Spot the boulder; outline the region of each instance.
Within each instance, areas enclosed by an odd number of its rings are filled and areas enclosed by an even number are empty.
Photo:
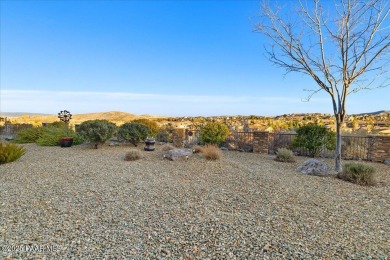
[[[175,149],[167,151],[164,155],[164,159],[165,158],[169,159],[173,161],[180,160],[187,160],[193,153],[191,149]]]
[[[307,160],[301,165],[297,168],[298,171],[304,174],[308,175],[325,176],[329,175],[329,166],[325,163],[316,159],[311,159]]]

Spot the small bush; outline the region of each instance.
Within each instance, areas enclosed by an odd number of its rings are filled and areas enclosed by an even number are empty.
[[[166,144],[162,146],[162,151],[167,151],[175,149],[175,147],[174,146],[169,144]]]
[[[72,130],[67,128],[47,127],[46,127],[43,132],[42,136],[36,140],[36,143],[42,146],[55,146],[59,145],[59,139],[63,137],[72,137],[73,139],[73,144],[75,145],[80,144],[84,141],[83,140],[79,135]]]
[[[374,177],[375,172],[375,168],[369,165],[361,163],[352,162],[350,163],[346,163],[343,167],[343,171],[337,175],[340,179],[361,185],[366,186],[374,186],[376,183]]]
[[[293,142],[293,147],[297,147],[304,148],[308,149],[309,156],[316,157],[320,154],[321,150],[325,147],[330,150],[335,149],[336,141],[336,134],[328,129],[322,126],[318,125],[305,125],[297,129],[297,136]]]
[[[140,159],[142,157],[140,151],[138,150],[133,149],[133,150],[128,151],[125,156],[125,161],[134,161]]]
[[[206,145],[206,146],[202,148],[202,153],[208,161],[209,160],[218,160],[220,159],[222,155],[221,151],[217,146],[213,145]]]
[[[13,141],[13,142],[18,143],[34,143],[42,136],[45,131],[45,128],[43,127],[33,127],[31,128],[24,128],[19,131],[15,137],[15,138]]]
[[[202,153],[203,149],[203,147],[197,145],[192,147],[193,153]]]
[[[150,131],[149,136],[150,137],[156,137],[159,131],[159,127],[157,123],[148,119],[137,119],[131,122],[144,125],[148,127]]]
[[[209,122],[201,129],[200,133],[200,137],[203,143],[206,144],[213,144],[218,145],[225,140],[229,133],[229,129],[227,125],[219,123],[213,122]]]
[[[150,133],[150,131],[149,127],[143,124],[135,123],[125,123],[119,127],[118,134],[118,138],[122,140],[125,140],[130,142],[135,146],[137,146],[137,143],[146,139]]]
[[[97,148],[98,144],[102,144],[113,136],[116,130],[116,125],[106,120],[90,120],[83,122],[78,128],[78,132],[84,139],[89,141],[95,143],[95,148]]]
[[[276,158],[275,159],[276,161],[285,162],[295,162],[295,159],[294,154],[291,150],[284,148],[279,148],[277,152]]]
[[[25,152],[24,148],[18,146],[14,144],[6,144],[0,143],[0,164],[4,164],[7,163],[12,162],[20,158]]]

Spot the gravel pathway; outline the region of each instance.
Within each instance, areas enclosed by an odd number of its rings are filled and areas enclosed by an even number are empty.
[[[199,155],[194,155],[187,161],[163,161],[159,145],[154,152],[141,151],[144,157],[140,160],[131,162],[123,160],[125,154],[131,147],[104,147],[96,150],[81,145],[69,148],[51,147],[40,147],[34,144],[28,144],[26,154],[18,161],[0,166],[0,258],[14,259],[232,259],[387,259],[390,255],[390,167],[383,164],[375,164],[379,185],[375,187],[362,187],[331,177],[304,176],[294,170],[307,158],[299,157],[296,164],[275,162],[272,156],[249,153],[224,152],[221,161],[207,161]],[[333,166],[333,160],[325,160],[329,165]]]

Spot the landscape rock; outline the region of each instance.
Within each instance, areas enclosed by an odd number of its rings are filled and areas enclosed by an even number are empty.
[[[175,149],[167,151],[164,157],[165,158],[169,159],[173,161],[180,160],[187,160],[193,153],[191,149]]]
[[[310,160],[306,160],[302,165],[297,168],[298,171],[304,174],[309,175],[321,176],[325,176],[329,175],[329,166],[325,163],[316,159],[308,159]]]
[[[389,159],[385,159],[384,161],[384,165],[385,164],[390,166],[390,157]]]

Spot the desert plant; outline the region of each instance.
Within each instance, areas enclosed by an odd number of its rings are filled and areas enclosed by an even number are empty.
[[[162,146],[162,151],[167,151],[175,149],[176,148],[172,145],[170,144],[166,144]]]
[[[34,127],[30,128],[24,128],[22,129],[17,133],[13,142],[18,143],[35,143],[43,134],[45,130],[43,127]]]
[[[335,133],[324,127],[319,125],[305,125],[297,129],[297,136],[294,140],[292,145],[295,147],[305,148],[308,149],[309,156],[316,157],[320,154],[321,150],[325,147],[330,150],[335,149],[336,140]]]
[[[158,132],[157,133],[156,137],[157,141],[162,142],[173,142],[173,128],[171,127],[163,127],[165,128],[160,128]]]
[[[43,132],[41,136],[36,140],[36,143],[42,146],[55,146],[59,145],[59,139],[63,137],[72,137],[73,139],[73,144],[78,145],[76,144],[80,144],[84,141],[83,140],[80,135],[76,133],[72,130],[66,127],[60,128],[49,126],[50,127],[45,127]]]
[[[221,158],[222,154],[221,150],[215,145],[207,145],[202,148],[201,152],[207,160],[218,160]]]
[[[95,148],[97,148],[98,144],[102,144],[113,136],[116,130],[116,125],[106,120],[90,120],[83,122],[78,128],[78,133],[86,140],[95,143]]]
[[[122,125],[121,125],[118,130],[118,138],[122,140],[125,140],[130,142],[135,146],[137,146],[137,143],[147,138],[150,133],[150,131],[149,127],[143,124],[135,123],[126,123]]]
[[[139,159],[142,158],[141,152],[138,150],[133,149],[129,151],[125,154],[125,160],[128,161],[134,161]]]
[[[203,149],[203,147],[196,145],[192,147],[193,153],[202,153]]]
[[[275,160],[277,161],[284,162],[295,162],[295,160],[294,153],[290,150],[286,148],[279,148],[277,152]]]
[[[225,140],[229,133],[229,129],[227,125],[221,123],[213,122],[209,122],[201,129],[200,134],[201,141],[205,144],[213,144],[218,145]]]
[[[374,177],[375,172],[375,168],[369,165],[361,163],[351,162],[349,163],[344,164],[343,169],[341,173],[338,173],[338,178],[354,183],[365,186],[374,186],[376,183]]]
[[[150,131],[149,136],[150,137],[156,137],[159,131],[159,127],[156,122],[152,121],[148,119],[135,119],[137,120],[133,120],[132,123],[135,123],[144,125],[148,127]]]
[[[18,159],[25,153],[25,149],[14,144],[6,143],[0,143],[0,164],[4,164],[7,163],[12,162]]]

